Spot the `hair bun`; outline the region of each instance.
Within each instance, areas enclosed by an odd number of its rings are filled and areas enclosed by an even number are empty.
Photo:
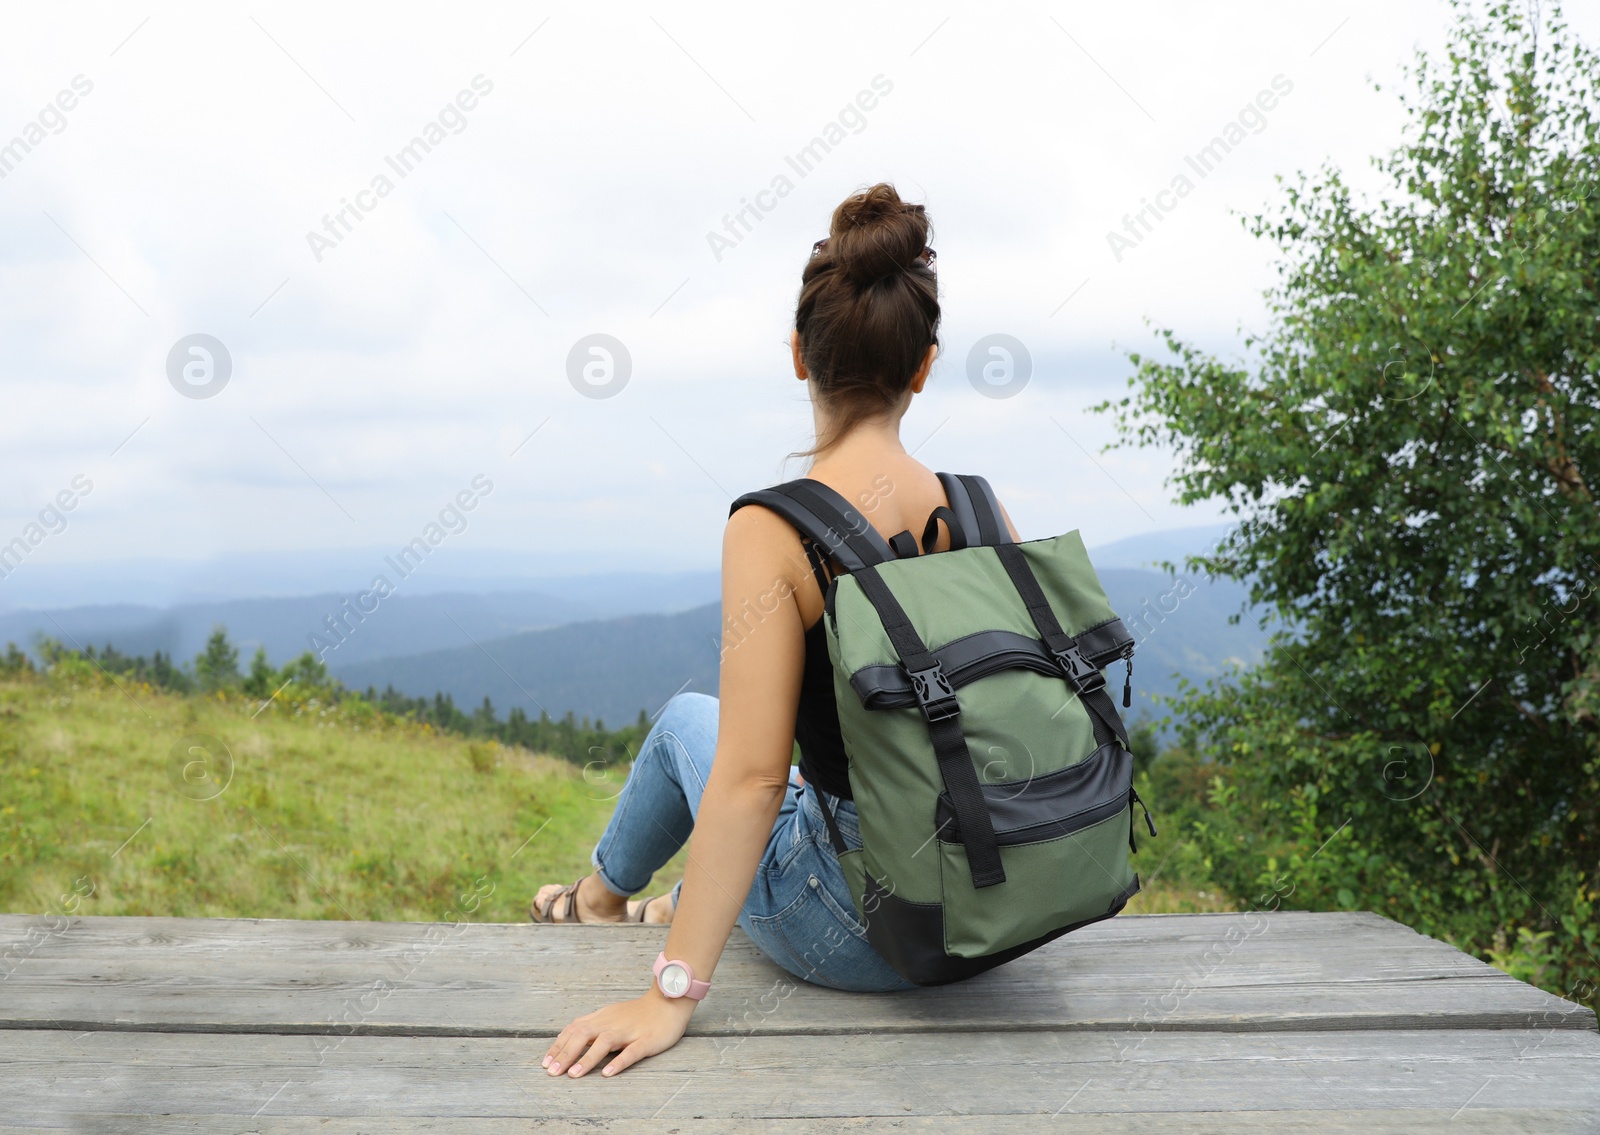
[[[815,445],[798,456],[815,456],[830,449],[859,424],[904,408],[915,376],[930,363],[930,350],[937,350],[940,313],[938,281],[930,260],[922,259],[932,229],[923,207],[903,202],[891,184],[878,184],[850,196],[834,210],[827,239],[820,241],[802,269],[794,325],[802,374],[817,405],[827,411]]]
[[[843,201],[833,213],[827,249],[845,278],[860,288],[870,287],[879,281],[916,268],[928,241],[930,227],[923,205],[904,202],[892,185],[880,183]]]

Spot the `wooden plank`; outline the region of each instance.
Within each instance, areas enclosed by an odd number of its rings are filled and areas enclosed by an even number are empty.
[[[993,972],[957,985],[886,995],[848,994],[797,983],[736,931],[716,974],[713,993],[694,1018],[690,1035],[709,1036],[1016,1029],[1287,1030],[1362,1028],[1595,1028],[1594,1012],[1536,989],[1406,927],[1370,914],[1280,912],[1268,915],[1232,914],[1126,916],[1086,928]],[[410,1035],[532,1036],[546,1034],[604,1003],[638,995],[666,932],[662,927],[409,924],[215,919],[81,918],[62,926],[13,966],[0,1007],[0,1027]],[[32,919],[0,915],[0,942],[21,939]]]
[[[372,1130],[401,1130],[399,1119],[450,1118],[460,1120],[539,1118],[573,1124],[650,1120],[697,1126],[705,1119],[788,1120],[855,1118],[940,1120],[921,1130],[997,1130],[990,1117],[1050,1117],[1087,1130],[1128,1130],[1129,1116],[1165,1115],[1171,1123],[1204,1112],[1234,1122],[1233,1111],[1321,1117],[1347,1125],[1355,1112],[1409,1132],[1452,1116],[1501,1132],[1518,1113],[1544,1112],[1548,1131],[1600,1126],[1600,1037],[1569,1030],[1360,1031],[1274,1034],[1083,1032],[756,1037],[737,1043],[694,1037],[613,1079],[548,1077],[538,1066],[542,1045],[500,1038],[350,1038],[319,1052],[310,1037],[115,1033],[84,1034],[33,1030],[0,1033],[0,1095],[8,1123],[87,1127],[91,1116],[234,1117],[209,1130],[275,1131],[283,1117],[364,1119]]]
[[[1085,1135],[1229,1135],[1259,1133],[1282,1135],[1594,1135],[1595,1127],[1587,1117],[1552,1110],[1506,1109],[1482,1112],[1410,1111],[1198,1112],[1154,1114],[1073,1116],[1071,1131]],[[695,1118],[690,1126],[680,1119],[584,1119],[577,1123],[558,1118],[383,1118],[384,1135],[530,1135],[577,1130],[596,1135],[798,1135],[824,1130],[841,1135],[974,1135],[974,1118],[966,1116],[803,1119]],[[375,1127],[370,1119],[272,1116],[267,1124],[258,1120],[230,1121],[225,1116],[75,1116],[71,1130],[82,1135],[263,1135],[374,1135]],[[984,1116],[980,1135],[1038,1135],[1044,1122],[1061,1122],[1046,1116]],[[45,1128],[0,1128],[0,1135],[36,1135]]]

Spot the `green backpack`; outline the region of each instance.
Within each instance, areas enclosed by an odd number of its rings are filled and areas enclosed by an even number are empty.
[[[745,495],[732,505],[761,504],[782,516],[844,569],[826,589],[824,618],[841,730],[863,847],[847,849],[824,797],[822,809],[869,942],[904,978],[921,986],[953,983],[1005,963],[1079,927],[1116,915],[1140,886],[1129,861],[1136,803],[1127,733],[1101,671],[1115,659],[1127,661],[1123,705],[1130,704],[1133,639],[1111,608],[1077,532],[1019,544],[1012,541],[991,488],[981,476],[938,474],[949,501],[930,516],[921,547],[932,548],[941,519],[952,534],[949,551],[921,555],[909,530],[886,542],[848,501],[823,483],[804,478]]]

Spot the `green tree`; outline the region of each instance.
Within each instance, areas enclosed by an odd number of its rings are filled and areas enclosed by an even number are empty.
[[[170,655],[158,650],[154,652],[150,672],[150,677],[153,684],[162,688],[179,693],[186,693],[192,689],[193,683],[189,676],[181,669],[173,665]]]
[[[249,673],[242,685],[243,692],[253,697],[266,697],[272,694],[277,687],[277,673],[270,665],[264,646],[258,646],[252,658]]]
[[[225,627],[217,624],[208,640],[205,649],[194,659],[194,671],[198,682],[202,689],[209,692],[238,685],[240,680],[238,665],[238,649],[230,643]]]
[[[300,687],[322,690],[332,687],[333,681],[329,676],[325,665],[312,651],[306,651],[284,666],[276,676],[278,684],[292,680]]]
[[[497,735],[500,724],[490,698],[486,694],[482,703],[472,716],[472,730],[478,734],[490,736]]]
[[[1538,26],[1507,2],[1478,12],[1459,1],[1447,53],[1438,62],[1419,52],[1401,99],[1409,120],[1401,146],[1376,162],[1393,187],[1374,203],[1358,201],[1336,168],[1297,176],[1275,210],[1246,219],[1247,229],[1280,249],[1278,282],[1268,291],[1269,329],[1246,337],[1243,362],[1216,360],[1163,328],[1168,356],[1139,356],[1131,396],[1099,407],[1114,414],[1124,445],[1163,444],[1177,451],[1180,501],[1222,500],[1240,521],[1197,567],[1250,582],[1253,600],[1277,612],[1280,631],[1260,668],[1185,695],[1186,741],[1216,769],[1207,825],[1216,877],[1244,902],[1293,887],[1290,905],[1371,908],[1533,973],[1550,989],[1593,1002],[1600,973],[1600,594],[1600,515],[1593,493],[1600,464],[1600,65],[1553,8]],[[1512,960],[1519,943],[1537,942],[1551,964]]]
[[[0,658],[0,676],[9,677],[15,677],[25,673],[29,674],[33,673],[34,669],[32,662],[26,654],[18,648],[14,642],[8,642],[4,656]]]

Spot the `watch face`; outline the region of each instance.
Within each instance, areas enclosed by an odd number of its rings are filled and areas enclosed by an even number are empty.
[[[662,968],[659,977],[659,983],[663,992],[670,997],[681,997],[689,990],[690,977],[684,967],[676,963],[670,963]]]

